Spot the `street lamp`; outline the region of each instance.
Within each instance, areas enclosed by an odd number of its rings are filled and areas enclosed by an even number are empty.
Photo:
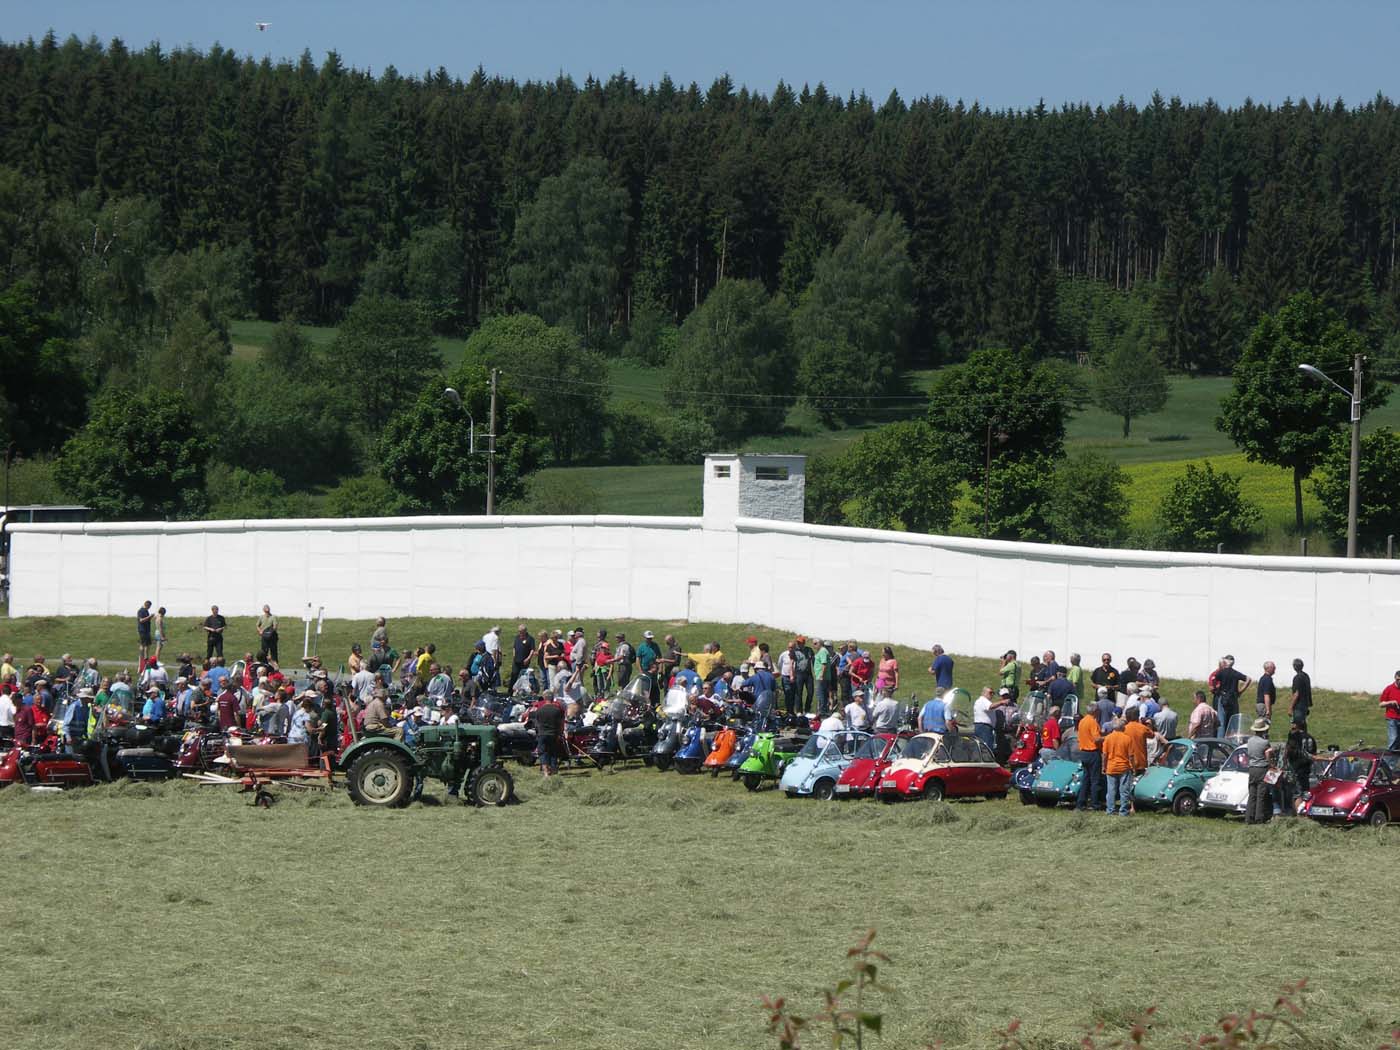
[[[453,387],[447,387],[443,392],[444,399],[459,408],[463,409],[469,421],[469,454],[475,454],[474,435],[475,425],[473,416],[466,408],[458,392]]]
[[[1347,558],[1355,558],[1357,553],[1357,528],[1359,493],[1359,470],[1361,411],[1361,371],[1363,356],[1356,354],[1353,363],[1353,387],[1349,390],[1312,365],[1304,363],[1298,366],[1301,373],[1329,384],[1348,396],[1350,400],[1351,437],[1347,545]]]
[[[487,468],[486,500],[485,513],[492,516],[495,512],[495,447],[497,412],[497,400],[499,369],[492,369],[490,376],[490,428],[487,436],[487,446],[486,450]],[[475,454],[474,432],[475,428],[474,420],[459,393],[451,387],[446,387],[443,393],[444,399],[465,410],[470,424],[469,439],[469,454]]]

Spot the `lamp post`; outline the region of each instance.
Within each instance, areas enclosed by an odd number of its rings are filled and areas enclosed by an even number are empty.
[[[490,430],[487,436],[487,476],[485,513],[492,516],[495,511],[495,434],[497,407],[497,391],[499,370],[493,368],[491,375]],[[475,426],[474,419],[460,395],[454,388],[446,387],[443,393],[444,399],[463,409],[469,421],[469,454],[475,454],[475,443],[474,436]]]
[[[1357,535],[1359,492],[1359,469],[1361,414],[1361,374],[1363,355],[1356,354],[1353,361],[1353,387],[1349,390],[1312,365],[1304,363],[1298,366],[1301,373],[1330,384],[1350,398],[1351,441],[1347,538],[1347,558],[1357,557]]]

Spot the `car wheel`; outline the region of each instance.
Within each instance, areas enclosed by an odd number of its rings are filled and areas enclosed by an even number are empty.
[[[759,774],[753,773],[747,773],[742,775],[742,781],[744,786],[748,791],[753,792],[758,790],[762,782],[762,778]]]
[[[925,785],[923,793],[923,798],[930,801],[942,801],[944,797],[944,786],[940,779],[932,778]]]
[[[1034,793],[1028,790],[1021,789],[1019,793],[1020,802],[1024,805],[1031,805],[1035,804],[1036,800]]]
[[[1388,822],[1388,813],[1384,806],[1377,806],[1369,815],[1367,819],[1369,824],[1374,827],[1380,827],[1385,826]]]
[[[1198,797],[1193,791],[1183,790],[1174,797],[1172,803],[1172,812],[1178,816],[1187,816],[1194,815],[1198,810]]]
[[[832,799],[835,793],[835,782],[829,778],[822,778],[817,781],[813,788],[812,793],[813,797],[823,801]]]

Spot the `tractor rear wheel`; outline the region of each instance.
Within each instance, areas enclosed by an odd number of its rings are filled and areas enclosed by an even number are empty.
[[[411,801],[415,779],[406,756],[386,747],[379,747],[356,756],[348,772],[347,785],[351,798],[356,804],[400,809]]]
[[[509,802],[514,796],[513,781],[508,772],[500,766],[492,766],[476,770],[469,776],[468,793],[473,804],[484,806],[500,806]]]

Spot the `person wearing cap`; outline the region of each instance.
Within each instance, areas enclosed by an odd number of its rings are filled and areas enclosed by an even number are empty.
[[[659,684],[655,678],[659,670],[658,663],[661,656],[661,651],[655,640],[655,636],[652,631],[648,630],[643,633],[643,639],[637,649],[638,671],[643,675],[651,676],[652,682],[652,695],[654,700],[659,694]]]
[[[500,625],[495,625],[482,636],[481,640],[484,644],[487,652],[491,654],[495,660],[499,663],[499,657],[501,645],[500,635],[501,629]]]
[[[62,721],[64,741],[70,751],[77,753],[87,739],[89,718],[91,713],[90,703],[94,695],[90,689],[80,688],[65,710]]]
[[[141,716],[142,720],[154,726],[164,720],[166,706],[161,690],[155,686],[149,686],[146,691],[146,699],[142,709]]]
[[[363,728],[368,735],[387,736],[400,740],[404,734],[400,728],[392,724],[387,705],[387,692],[378,688],[373,694],[363,713]]]
[[[1396,670],[1392,681],[1383,688],[1379,696],[1378,705],[1384,717],[1387,731],[1387,748],[1391,751],[1400,751],[1400,670]]]
[[[1068,677],[1068,668],[1062,665],[1057,665],[1055,676],[1047,683],[1046,690],[1050,704],[1062,707],[1067,697],[1073,693],[1073,688]]]
[[[746,662],[753,666],[757,666],[760,660],[761,652],[759,648],[759,641],[757,637],[753,635],[746,636],[745,642],[749,649],[748,656]]]
[[[1271,793],[1265,780],[1277,750],[1270,743],[1268,737],[1270,725],[1267,719],[1259,718],[1254,721],[1250,728],[1252,734],[1245,744],[1248,775],[1248,791],[1246,813],[1246,824],[1266,824],[1272,817],[1272,804]]]
[[[868,687],[875,670],[874,664],[866,650],[857,650],[847,667],[853,696],[868,699]]]
[[[1285,815],[1294,815],[1297,798],[1310,790],[1312,764],[1318,749],[1316,742],[1302,721],[1292,720],[1284,745],[1282,760],[1284,775],[1277,784],[1281,808]]]
[[[760,732],[767,728],[776,699],[777,682],[770,670],[762,665],[745,665],[743,688],[752,695],[755,724]]]

